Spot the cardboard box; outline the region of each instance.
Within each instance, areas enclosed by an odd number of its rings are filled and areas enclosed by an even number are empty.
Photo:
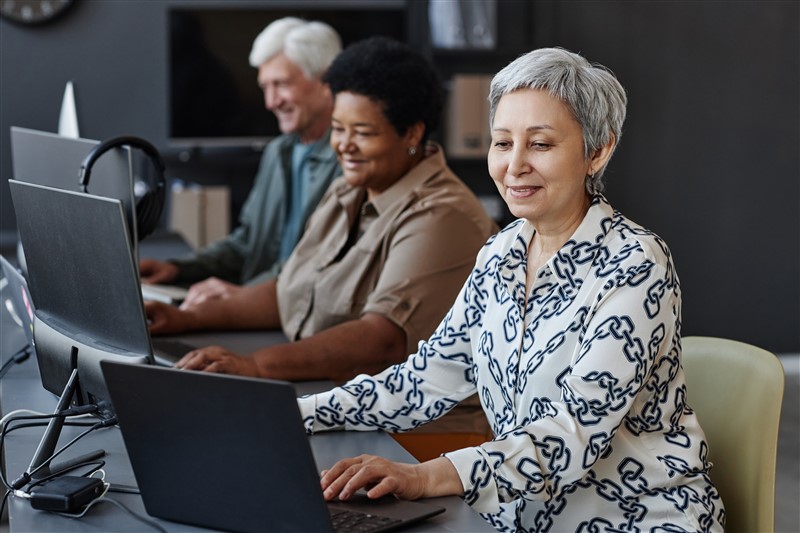
[[[171,188],[169,225],[170,229],[181,234],[188,243],[195,249],[201,248],[210,243],[225,237],[230,231],[230,189],[225,186],[193,186],[189,187],[175,187]]]
[[[487,75],[460,74],[453,77],[447,104],[445,140],[445,151],[448,158],[462,157],[474,157],[481,158],[486,156],[490,143],[490,135],[488,119],[488,103],[487,98],[492,75]]]

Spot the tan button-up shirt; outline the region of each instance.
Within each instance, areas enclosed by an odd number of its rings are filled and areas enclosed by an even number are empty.
[[[441,149],[436,146],[434,152],[371,202],[366,200],[366,190],[347,184],[341,177],[333,182],[310,219],[304,234],[278,278],[278,303],[283,330],[289,339],[297,341],[344,322],[357,319],[366,313],[380,314],[405,330],[409,354],[415,352],[419,341],[427,339],[445,315],[473,266],[477,252],[497,228],[475,196],[447,166]]]

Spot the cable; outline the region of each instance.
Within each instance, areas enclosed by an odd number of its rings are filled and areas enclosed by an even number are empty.
[[[17,416],[25,414],[26,415],[45,416],[52,415],[52,413],[45,413],[31,410],[27,409],[18,409],[8,413],[0,419],[0,429],[5,427],[7,420]]]
[[[123,503],[112,498],[107,497],[108,488],[106,490],[101,497],[99,497],[86,506],[86,508],[78,514],[57,513],[70,518],[81,518],[94,506],[105,502],[112,503],[130,515],[137,520],[145,524],[162,533],[167,533],[167,530],[162,527],[154,521],[139,514],[134,512]]]
[[[46,459],[37,467],[30,471],[23,474],[12,483],[12,488],[20,488],[28,484],[33,475],[46,466],[54,459],[76,442],[95,430],[117,424],[116,416],[112,418],[98,422],[81,433],[59,449]]]
[[[110,485],[109,492],[113,492],[130,494],[134,494],[138,495],[141,494],[139,488],[136,486],[125,485],[112,483]]]
[[[105,461],[101,460],[99,461],[87,461],[73,465],[57,473],[38,479],[34,482],[29,484],[27,490],[29,491],[34,487],[78,469],[91,465],[97,465],[96,468],[82,475],[81,477],[92,477],[92,475],[98,471],[102,471],[102,467],[105,466]]]
[[[5,439],[6,435],[16,430],[31,427],[38,427],[47,425],[47,422],[34,422],[23,424],[19,424],[10,428],[10,424],[19,420],[42,420],[51,418],[55,415],[39,414],[34,414],[26,416],[17,416],[14,414],[22,412],[37,413],[33,411],[23,410],[17,410],[4,417],[0,422],[0,427],[2,427],[2,431],[0,431],[0,451],[4,450]],[[0,469],[0,479],[5,487],[10,491],[15,490],[8,481],[3,470],[4,469]]]
[[[6,503],[9,497],[12,492],[10,489],[7,489],[0,503],[0,521],[2,521],[3,511],[4,513]]]
[[[75,414],[71,414],[67,411],[63,411],[60,413],[47,413],[25,409],[18,409],[8,413],[0,419],[0,432],[12,419],[17,420],[27,419],[22,416],[40,417],[43,419],[47,418],[48,419],[57,416],[66,416],[74,419],[88,417],[90,412]],[[82,412],[85,408],[80,408]]]
[[[0,503],[0,522],[2,522],[2,518],[4,511],[6,503],[9,499],[9,496],[13,495],[18,496],[24,498],[30,498],[29,494],[19,491],[14,491],[7,489]]]
[[[29,358],[32,351],[30,346],[26,345],[25,347],[19,350],[0,366],[0,379],[9,371],[13,364],[19,364],[23,362]]]
[[[116,416],[93,424],[66,421],[64,425],[84,427],[89,427],[54,453],[38,467],[16,479],[13,484],[9,484],[1,469],[0,478],[7,489],[0,503],[0,518],[2,518],[7,502],[11,494],[25,498],[30,498],[30,494],[20,488],[29,484],[29,489],[76,469],[96,464],[96,468],[87,473],[82,477],[91,477],[98,472],[102,473],[101,481],[105,479],[105,473],[102,469],[106,461],[88,461],[71,466],[66,470],[35,481],[30,483],[32,476],[56,457],[86,435],[95,430],[117,424]],[[10,413],[0,420],[0,450],[4,449],[4,443],[6,435],[13,431],[28,427],[37,427],[46,425],[45,420],[57,417],[78,416],[85,416],[88,411],[96,410],[96,406],[83,406],[85,407],[72,408],[53,414],[42,414],[26,410],[20,410]],[[120,502],[106,497],[112,485],[104,482],[104,492],[85,507],[80,514],[56,513],[69,518],[82,518],[94,505],[104,502],[112,503],[127,512],[135,519],[147,525],[160,532],[166,533],[165,529],[155,522],[136,513]],[[17,424],[11,427],[11,422],[18,422],[22,420],[39,420],[35,422]],[[128,492],[133,492],[130,487],[119,488]],[[21,412],[34,413],[29,415],[17,416]]]
[[[0,435],[0,450],[4,449],[4,444],[5,436],[13,431],[31,427],[42,427],[47,425],[47,422],[31,422],[33,423],[21,424],[11,427],[4,427]],[[76,422],[68,421],[64,424],[71,427],[87,427],[95,425],[83,422]],[[8,482],[2,470],[0,468],[0,480],[7,489],[14,490]],[[54,415],[40,415],[44,418],[50,418]],[[10,420],[8,424],[16,420]]]
[[[104,483],[104,492],[84,508],[79,514],[57,513],[63,516],[76,519],[81,518],[94,506],[100,503],[107,502],[120,508],[139,521],[162,533],[167,531],[154,521],[138,514],[117,500],[107,497],[108,492],[114,490],[122,492],[139,494],[138,488],[119,485],[113,488],[111,483]],[[37,414],[21,417],[4,417],[2,421],[3,427],[0,437],[0,449],[2,451],[5,437],[9,432],[26,427],[47,425],[43,422],[21,424],[11,427],[7,426],[12,422],[27,419],[44,419],[62,416],[59,414]],[[107,427],[116,423],[116,417],[93,424],[89,424],[77,422],[65,422],[65,425],[88,427],[88,429],[76,437],[52,455],[44,464],[48,463],[59,454],[90,432],[101,427]],[[106,461],[88,461],[72,466],[67,470],[47,477],[30,484],[29,489],[56,477],[79,468],[94,464],[97,468],[87,473],[84,477],[91,477],[98,472],[103,472],[101,480],[105,480],[105,473],[102,469]],[[7,489],[0,503],[0,520],[3,515],[7,501],[12,494],[19,497],[31,498],[27,492],[11,488],[0,468],[0,477]],[[25,475],[30,476],[36,472],[38,468]]]
[[[116,423],[116,416],[94,424],[58,450],[38,466],[31,471],[24,473],[10,484],[8,482],[4,475],[1,476],[6,487],[14,490],[19,489],[28,484],[35,473],[47,465],[56,457],[90,432],[103,427],[107,427]],[[98,406],[91,405],[71,408],[49,415],[33,415],[12,417],[7,420],[0,434],[0,449],[3,449],[5,437],[10,431],[29,426],[29,424],[19,424],[10,429],[8,426],[11,422],[21,420],[39,420],[60,417],[66,417],[76,415],[82,415],[96,410]]]

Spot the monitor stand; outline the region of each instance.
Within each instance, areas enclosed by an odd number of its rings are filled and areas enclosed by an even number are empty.
[[[105,451],[100,449],[57,464],[51,464],[52,459],[61,451],[56,452],[56,448],[65,420],[65,416],[54,416],[49,422],[35,453],[27,472],[23,477],[29,477],[29,479],[40,480],[69,470],[79,465],[93,461],[105,455]],[[70,407],[74,395],[79,386],[78,369],[74,368],[60,397],[54,413],[57,415]],[[71,361],[77,361],[77,348],[72,347]]]

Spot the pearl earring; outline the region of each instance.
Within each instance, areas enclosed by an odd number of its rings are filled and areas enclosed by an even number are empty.
[[[414,146],[412,146],[408,148],[408,152],[409,156],[413,156],[416,155],[417,151],[416,147]]]

